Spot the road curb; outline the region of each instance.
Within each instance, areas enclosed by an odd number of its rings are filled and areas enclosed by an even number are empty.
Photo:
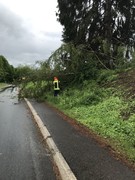
[[[46,126],[44,124],[40,118],[38,114],[35,110],[31,104],[27,99],[28,98],[24,98],[24,99],[26,102],[28,106],[31,111],[35,121],[36,121],[37,124],[43,137],[47,144],[52,155],[54,161],[57,166],[62,180],[77,180],[77,179],[70,168],[66,161],[59,150],[54,141]]]

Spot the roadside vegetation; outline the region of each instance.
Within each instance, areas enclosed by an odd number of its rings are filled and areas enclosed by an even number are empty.
[[[15,68],[11,65],[9,64],[7,60],[4,56],[0,55],[0,82],[5,83],[12,82],[15,76]]]
[[[48,97],[48,101],[54,105],[59,108],[71,117],[75,119],[89,128],[99,135],[106,139],[117,152],[120,152],[129,158],[133,162],[135,162],[135,100],[130,98],[129,99],[125,98],[122,89],[117,87],[103,87],[99,85],[96,81],[84,81],[81,88],[80,87],[70,88],[65,90],[58,98],[54,99],[51,94]],[[107,78],[113,78],[111,76]]]
[[[112,88],[101,88],[96,84],[92,82],[87,82],[88,84],[83,85],[82,89],[80,90],[76,88],[71,88],[65,91],[58,97],[55,100],[50,93],[47,100],[56,107],[57,107],[66,113],[66,114],[75,119],[89,128],[99,135],[105,138],[110,143],[113,148],[119,152],[121,152],[134,162],[135,162],[135,116],[134,112],[135,104],[135,100],[129,101],[125,100],[122,96],[122,92],[120,90]]]
[[[0,83],[0,89],[6,86],[8,85],[5,83]]]
[[[50,81],[51,86],[50,91],[46,89],[48,84],[44,82],[41,86],[37,86],[37,84],[30,82],[25,86],[24,92],[24,96],[35,98],[39,101],[46,102],[54,106],[62,111],[67,115],[87,127],[96,134],[103,138],[111,147],[111,148],[134,164],[135,162],[135,99],[133,98],[134,92],[134,87],[129,89],[124,87],[131,84],[129,80],[127,84],[121,81],[121,77],[125,78],[127,73],[123,72],[119,73],[115,71],[110,71],[106,70],[101,72],[98,78],[94,80],[86,80],[79,84],[70,85],[61,90],[58,97],[53,97],[53,86]],[[127,70],[129,76],[130,72],[135,73],[135,70]]]

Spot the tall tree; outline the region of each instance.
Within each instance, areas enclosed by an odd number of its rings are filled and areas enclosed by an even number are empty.
[[[14,77],[14,67],[8,63],[8,62],[4,56],[0,55],[0,81],[3,82],[12,82]]]
[[[93,50],[96,53],[100,54],[100,56],[105,62],[107,66],[110,66],[111,62],[113,62],[118,51],[118,47],[122,45],[126,46],[128,50],[131,45],[134,45],[134,41],[135,25],[135,17],[134,19],[135,11],[135,1],[133,0],[126,1],[124,0],[83,0],[58,0],[58,6],[59,10],[57,14],[59,22],[64,26],[63,33],[63,42],[72,42],[76,45],[84,44],[87,49]]]

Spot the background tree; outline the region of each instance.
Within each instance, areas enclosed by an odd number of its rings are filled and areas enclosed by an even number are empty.
[[[134,0],[124,1],[126,0],[81,0],[77,1],[73,0],[58,0],[58,9],[59,9],[57,14],[59,22],[64,26],[63,31],[63,42],[71,42],[76,46],[81,44],[85,45],[85,49],[95,51],[96,54],[102,61],[106,66],[112,68],[114,64],[118,63],[117,61],[118,47],[125,46],[127,51],[127,58],[129,55],[129,51],[130,47],[134,45],[134,34],[135,30],[134,19],[135,12],[134,11]]]
[[[8,62],[5,57],[1,55],[0,58],[0,81],[3,82],[12,82],[14,78],[14,67],[8,63]]]

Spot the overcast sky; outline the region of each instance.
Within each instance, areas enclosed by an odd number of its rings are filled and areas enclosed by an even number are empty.
[[[57,0],[0,0],[0,55],[3,55],[8,61],[8,62],[14,66],[17,66],[21,64],[26,65],[34,64],[37,60],[45,60],[58,48],[59,48],[62,43],[61,39],[62,31],[62,27],[58,21],[57,23],[57,18],[55,14],[57,10],[56,5],[57,7]]]

